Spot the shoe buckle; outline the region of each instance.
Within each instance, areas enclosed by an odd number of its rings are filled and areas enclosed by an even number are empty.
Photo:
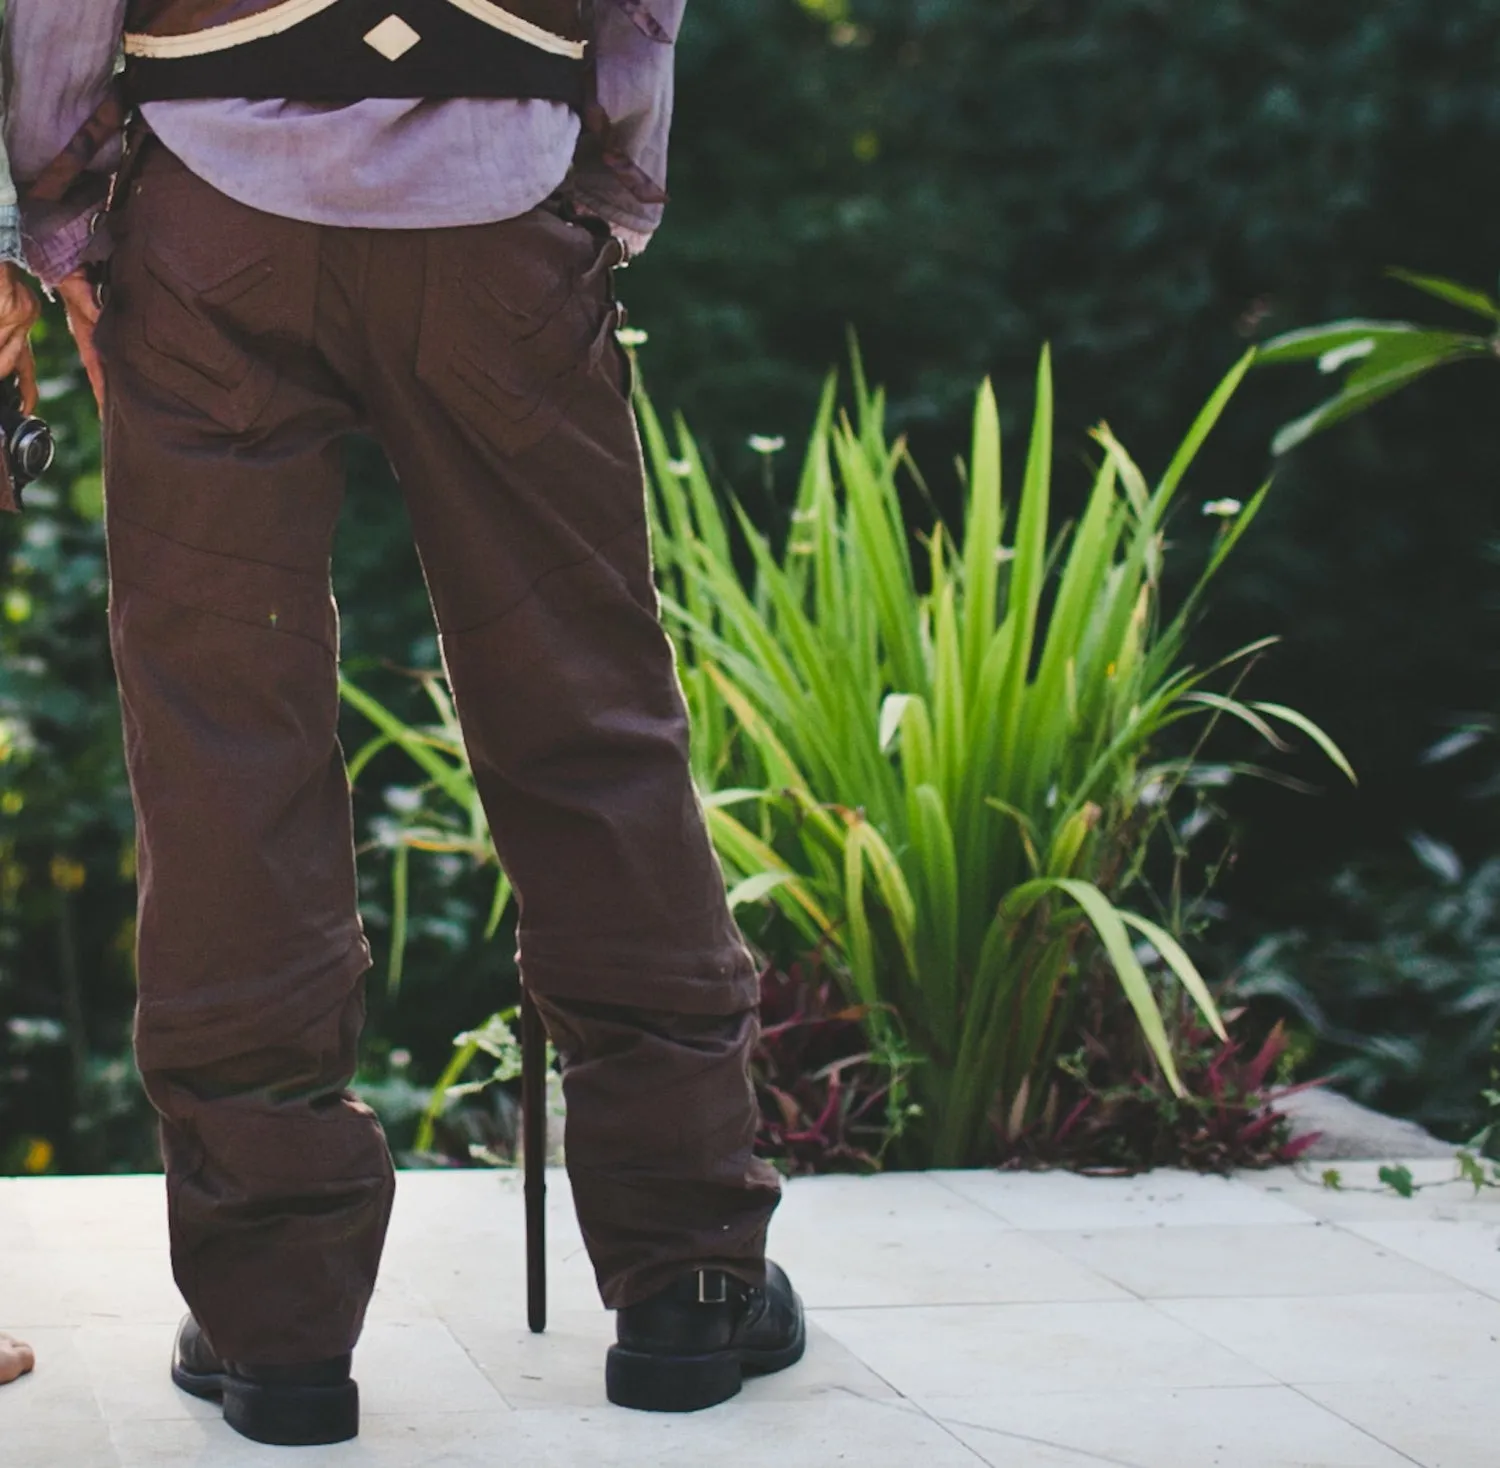
[[[722,1271],[699,1270],[698,1275],[698,1303],[705,1305],[723,1304],[728,1302],[727,1280]]]

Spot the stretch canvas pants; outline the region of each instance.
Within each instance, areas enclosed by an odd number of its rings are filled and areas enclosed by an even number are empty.
[[[475,775],[502,859],[519,892],[521,968],[563,1057],[569,1169],[582,1228],[607,1306],[632,1304],[693,1266],[719,1265],[755,1283],[778,1190],[775,1172],[751,1156],[756,1114],[748,1076],[758,985],[732,918],[688,771],[686,713],[652,585],[640,455],[615,328],[614,241],[545,207],[503,224],[425,231],[338,230],[266,215],[216,192],[149,138],[112,206],[116,247],[100,337],[107,373],[106,454],[112,636],[139,833],[138,1064],[162,1123],[175,1277],[213,1344],[226,1358],[273,1365],[335,1356],[353,1347],[374,1282],[393,1193],[391,1158],[375,1117],[350,1095],[368,954],[357,914],[350,794],[336,733],[338,628],[328,574],[349,434],[368,431],[388,454],[407,502]]]

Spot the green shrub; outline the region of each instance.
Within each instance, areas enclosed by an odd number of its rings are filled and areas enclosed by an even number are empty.
[[[1183,478],[1249,363],[1243,360],[1214,394],[1154,489],[1106,428],[1095,433],[1100,456],[1091,494],[1076,524],[1054,528],[1052,384],[1044,355],[1022,487],[1009,506],[1002,495],[999,414],[988,386],[977,400],[962,533],[934,524],[919,549],[904,527],[899,482],[911,465],[884,433],[882,396],[856,384],[856,421],[834,421],[834,390],[827,390],[801,478],[790,535],[779,556],[742,511],[736,527],[753,558],[754,576],[744,577],[689,433],[679,425],[674,455],[647,402],[641,408],[660,511],[659,567],[700,732],[699,759],[711,829],[738,900],[770,898],[807,944],[833,950],[876,1035],[889,1015],[920,1060],[912,1078],[927,1119],[916,1144],[925,1163],[971,1165],[990,1154],[996,1113],[1017,1131],[1048,1108],[1055,1058],[1070,1041],[1085,978],[1098,960],[1114,970],[1168,1085],[1182,1091],[1156,992],[1133,947],[1141,938],[1224,1038],[1207,986],[1176,939],[1154,919],[1116,904],[1139,889],[1147,845],[1195,761],[1160,762],[1162,731],[1182,719],[1232,715],[1271,735],[1267,719],[1300,726],[1331,749],[1294,711],[1228,699],[1182,662],[1185,631],[1205,587],[1259,507],[1236,507],[1201,580],[1175,618],[1160,612],[1165,526]]]
[[[1300,1033],[1301,1071],[1330,1078],[1342,1090],[1377,1110],[1413,1119],[1452,1141],[1468,1141],[1492,1118],[1482,1093],[1492,1085],[1492,1050],[1500,1022],[1500,859],[1490,859],[1469,870],[1447,849],[1427,841],[1420,846],[1430,863],[1425,873],[1346,871],[1330,886],[1317,922],[1266,938],[1250,952],[1235,983],[1235,993],[1284,1016]]]

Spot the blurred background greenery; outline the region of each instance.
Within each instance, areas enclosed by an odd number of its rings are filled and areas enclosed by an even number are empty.
[[[1059,493],[1083,501],[1087,427],[1105,417],[1145,465],[1159,467],[1203,398],[1248,342],[1330,316],[1406,314],[1411,300],[1382,273],[1394,264],[1486,285],[1493,278],[1500,197],[1490,184],[1500,139],[1500,0],[919,0],[696,0],[679,43],[679,94],[668,227],[621,283],[657,404],[685,412],[716,471],[774,533],[794,500],[793,455],[760,459],[747,446],[756,433],[800,443],[850,326],[920,464],[939,467],[964,450],[974,383],[990,374],[1013,446],[1021,441],[1038,345],[1051,341],[1057,368]],[[1247,971],[1256,1004],[1291,1017],[1304,1074],[1334,1066],[1359,1096],[1463,1136],[1481,1124],[1498,1005],[1491,742],[1448,738],[1495,712],[1496,378],[1483,364],[1455,368],[1291,455],[1258,522],[1224,573],[1194,649],[1200,661],[1270,632],[1284,641],[1256,676],[1256,694],[1299,707],[1341,743],[1362,779],[1344,790],[1308,755],[1312,797],[1260,784],[1226,792],[1238,856],[1215,892],[1218,920],[1198,949],[1212,980]],[[97,433],[55,322],[42,352],[63,458],[25,519],[0,528],[0,1168],[114,1169],[153,1165],[152,1140],[125,1058],[131,997],[129,828],[104,630]],[[452,1036],[495,1010],[514,983],[505,943],[480,945],[491,886],[458,858],[415,866],[411,945],[399,994],[376,992],[365,1077],[399,1128],[442,1068]],[[380,662],[429,667],[436,658],[424,596],[398,500],[373,449],[356,445],[337,573],[350,666],[391,701],[420,696]],[[1292,373],[1254,375],[1209,449],[1198,489],[1245,498],[1267,471],[1274,428],[1312,404],[1317,387]],[[370,863],[365,914],[378,946],[388,935],[387,872]],[[364,831],[379,837],[381,781],[366,778],[359,798]],[[1209,540],[1212,523],[1184,515],[1174,533]]]

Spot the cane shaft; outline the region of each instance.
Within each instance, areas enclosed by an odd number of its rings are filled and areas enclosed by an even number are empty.
[[[547,1327],[547,1288],[545,1218],[547,1129],[546,1098],[547,1087],[546,1036],[540,1015],[528,989],[523,984],[521,1009],[524,1193],[526,1215],[528,1320],[531,1331],[541,1334]]]

